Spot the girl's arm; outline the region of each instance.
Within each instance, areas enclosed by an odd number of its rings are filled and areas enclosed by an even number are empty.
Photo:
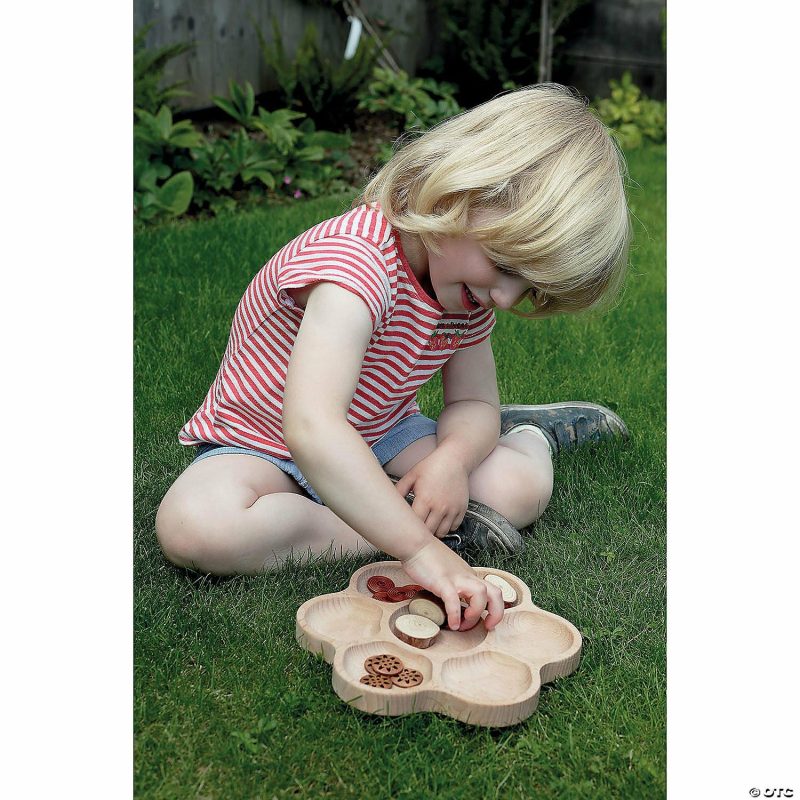
[[[294,460],[329,508],[373,545],[402,561],[412,578],[441,597],[445,603],[451,628],[460,627],[460,596],[471,602],[463,628],[472,627],[487,606],[486,628],[492,629],[502,618],[503,606],[499,590],[477,577],[470,567],[444,544],[435,539],[390,482],[367,444],[345,418],[360,376],[363,358],[372,332],[371,318],[365,302],[345,288],[323,282],[312,288],[289,362],[283,402],[283,436]]]
[[[497,384],[495,363],[490,338],[477,345],[456,352],[443,367],[444,408],[437,421],[437,449],[457,457],[469,473],[489,455],[497,444],[500,432],[500,405]]]
[[[397,491],[403,496],[412,490],[415,495],[413,509],[431,531],[440,537],[455,529],[462,521],[469,499],[468,476],[492,451],[497,444],[500,430],[499,401],[494,360],[490,340],[486,339],[483,343],[456,352],[443,367],[444,408],[437,421],[437,446],[433,453],[413,467],[397,484]]]

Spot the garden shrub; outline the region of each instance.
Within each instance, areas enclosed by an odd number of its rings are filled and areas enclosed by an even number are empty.
[[[535,83],[537,79],[539,42],[539,5],[525,0],[435,0],[436,13],[443,22],[441,37],[442,54],[426,61],[425,70],[435,77],[459,75],[459,83],[456,93],[460,102],[469,107],[498,93],[506,84],[523,85]]]
[[[312,22],[307,25],[302,39],[293,59],[286,53],[277,21],[272,17],[273,41],[271,45],[267,43],[258,25],[254,23],[259,40],[264,61],[275,76],[279,85],[283,102],[289,107],[298,109],[315,120],[322,127],[340,131],[352,124],[358,101],[358,92],[370,78],[378,56],[377,46],[370,38],[363,35],[353,58],[334,63],[322,53],[316,28]]]
[[[646,97],[633,82],[630,73],[626,71],[619,81],[613,79],[608,83],[611,90],[610,96],[596,101],[594,107],[598,115],[609,128],[624,149],[636,149],[645,138],[658,143],[664,142],[666,138],[666,104]]]
[[[144,222],[183,215],[191,204],[194,188],[194,179],[189,171],[175,171],[174,163],[178,154],[200,144],[201,138],[188,121],[173,124],[172,113],[169,103],[173,98],[192,94],[181,88],[185,81],[162,86],[164,68],[169,61],[194,47],[193,43],[178,43],[155,49],[146,48],[144,42],[152,22],[134,35],[134,212],[138,220]]]
[[[459,113],[463,110],[453,96],[457,86],[444,82],[440,83],[430,78],[410,78],[403,69],[396,73],[378,66],[373,73],[372,79],[359,94],[358,108],[374,113],[386,113],[396,118],[405,130],[426,130],[444,119]]]
[[[166,64],[174,58],[194,48],[194,43],[182,42],[155,49],[145,48],[144,40],[154,23],[150,23],[135,34],[133,70],[134,74],[134,108],[139,108],[154,114],[164,105],[168,105],[173,98],[181,96],[189,96],[191,93],[181,88],[187,81],[177,82],[164,87],[161,85]]]
[[[189,121],[173,122],[171,109],[163,104],[156,115],[144,109],[135,109],[137,122],[134,126],[134,212],[140,220],[147,222],[155,219],[180,216],[187,211],[193,197],[194,179],[188,170],[175,171],[176,161],[180,154],[202,144],[202,138]]]
[[[174,122],[171,108],[164,101],[156,111],[143,107],[134,107],[134,211],[137,221],[145,223],[207,211],[215,214],[235,208],[239,202],[318,195],[351,189],[342,179],[343,169],[354,166],[348,152],[351,142],[349,135],[316,129],[314,122],[301,112],[286,108],[269,111],[262,107],[257,108],[253,88],[248,82],[241,86],[229,81],[229,98],[213,97],[215,104],[235,120],[237,125],[217,136],[204,137],[189,120]],[[151,65],[141,73],[146,76],[147,90],[139,94],[146,106],[156,97],[166,100],[177,95],[176,84],[161,91],[152,79],[155,74],[162,75],[165,62],[184,46],[159,49],[160,58],[142,56],[141,63]]]
[[[242,87],[230,80],[229,85],[230,100],[214,96],[215,104],[235,119],[241,126],[233,134],[211,143],[199,157],[199,170],[203,177],[221,167],[225,182],[222,190],[232,192],[256,181],[273,192],[298,198],[304,194],[312,196],[349,188],[342,180],[342,167],[352,166],[348,151],[351,145],[350,135],[317,130],[315,123],[302,112],[284,108],[270,112],[262,107],[256,108],[255,93],[248,81]],[[208,187],[219,194],[220,188],[211,182]]]

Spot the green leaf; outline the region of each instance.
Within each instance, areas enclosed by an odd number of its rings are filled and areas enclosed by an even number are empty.
[[[173,170],[166,164],[160,161],[154,161],[151,165],[155,171],[156,175],[158,179],[164,180],[170,176]]]
[[[157,171],[152,166],[148,166],[141,174],[137,183],[137,188],[155,192],[158,178]]]
[[[329,131],[316,131],[306,135],[303,140],[304,146],[319,146],[329,150],[344,149],[348,149],[352,144],[352,139],[350,135],[346,133],[337,133]]]
[[[220,108],[239,122],[239,117],[238,112],[234,105],[230,101],[218,96],[212,96],[212,101]]]
[[[169,143],[172,147],[198,148],[202,146],[203,142],[203,137],[199,132],[193,129],[191,125],[186,129],[178,130],[177,127],[173,130]]]
[[[190,204],[194,188],[194,182],[191,173],[187,171],[176,173],[157,190],[156,202],[163,210],[174,216],[179,216],[187,210]]]
[[[162,139],[167,140],[169,137],[172,127],[172,113],[168,106],[162,105],[154,119],[157,126],[157,129]]]
[[[298,160],[307,161],[318,161],[323,159],[325,155],[324,149],[320,146],[307,146],[296,151],[294,155]]]

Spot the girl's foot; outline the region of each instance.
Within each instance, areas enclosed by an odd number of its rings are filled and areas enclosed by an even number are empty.
[[[508,520],[493,509],[474,500],[470,500],[461,525],[454,531],[442,537],[442,541],[456,552],[490,551],[511,554],[522,551],[524,547],[524,542],[520,533]]]
[[[554,456],[566,450],[572,450],[591,442],[595,443],[620,438],[626,441],[630,436],[624,421],[615,413],[606,407],[586,402],[570,401],[541,405],[501,405],[501,437],[524,429],[528,425],[539,429],[547,438]]]

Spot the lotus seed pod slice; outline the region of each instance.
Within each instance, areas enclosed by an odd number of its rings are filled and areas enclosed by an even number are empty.
[[[375,675],[390,676],[397,675],[406,667],[398,657],[387,653],[375,655],[367,658],[364,664],[367,673]]]
[[[391,677],[393,685],[403,688],[411,688],[422,683],[424,678],[420,671],[406,668],[399,674]]]
[[[395,685],[392,677],[367,673],[360,678],[360,683],[377,688],[390,689]]]

